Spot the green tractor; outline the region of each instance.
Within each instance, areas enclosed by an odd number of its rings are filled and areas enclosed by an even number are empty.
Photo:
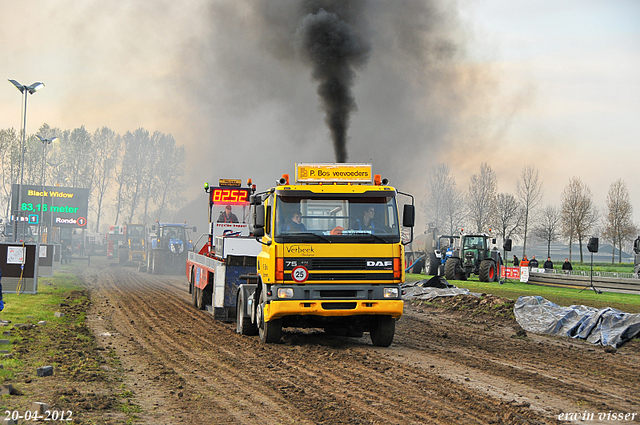
[[[465,280],[473,274],[478,275],[480,282],[492,282],[499,281],[502,264],[502,260],[499,251],[490,247],[491,244],[495,245],[496,240],[487,234],[471,234],[461,236],[460,246],[459,250],[454,251],[451,257],[447,258],[445,265],[445,278],[448,280]]]

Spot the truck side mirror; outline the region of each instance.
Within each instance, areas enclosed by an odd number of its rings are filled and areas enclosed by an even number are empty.
[[[253,232],[253,236],[256,237],[263,237],[265,233],[264,230],[263,226],[262,228],[255,228]]]
[[[264,218],[265,212],[264,205],[255,205],[254,208],[253,220],[254,234],[255,236],[255,231],[258,229],[263,229],[265,224],[264,222]]]
[[[415,223],[415,205],[406,204],[404,205],[403,216],[403,226],[406,227],[413,227]]]

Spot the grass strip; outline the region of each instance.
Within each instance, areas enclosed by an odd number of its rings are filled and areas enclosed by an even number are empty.
[[[480,282],[475,278],[471,278],[465,281],[450,281],[450,283],[460,288],[467,288],[472,292],[485,293],[515,300],[521,296],[540,296],[561,306],[584,305],[598,308],[611,307],[627,313],[640,313],[640,295],[605,292],[601,294],[597,294],[589,288],[580,293],[580,289],[550,287],[523,283],[516,281],[509,281],[503,285],[496,282]],[[405,281],[409,282],[422,280],[431,278],[431,276],[407,273]]]

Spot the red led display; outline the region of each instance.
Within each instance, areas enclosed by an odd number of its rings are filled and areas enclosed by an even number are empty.
[[[239,188],[211,188],[211,203],[215,205],[216,204],[243,204],[248,203],[249,199],[249,189]]]

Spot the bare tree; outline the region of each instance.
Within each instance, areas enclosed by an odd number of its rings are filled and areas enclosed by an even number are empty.
[[[505,193],[498,193],[496,200],[497,212],[495,218],[495,222],[494,227],[498,236],[503,240],[510,238],[519,232],[523,222],[523,211],[514,195]],[[503,249],[503,257],[507,254]]]
[[[3,216],[8,217],[10,214],[12,185],[17,184],[19,180],[20,148],[20,141],[14,129],[0,130],[0,181],[2,189],[2,195],[0,198],[0,204],[5,203],[4,208],[5,212]]]
[[[64,132],[60,137],[65,148],[63,152],[63,159],[69,182],[70,187],[93,188],[93,182],[95,158],[95,148],[92,135],[82,126],[70,132]]]
[[[440,232],[444,231],[445,226],[451,222],[451,212],[450,208],[452,198],[455,198],[455,178],[450,174],[450,169],[447,165],[440,163],[429,172],[426,184],[427,192],[421,203],[425,216],[425,225],[428,226],[431,222]]]
[[[551,205],[548,205],[541,211],[539,224],[533,227],[532,231],[534,236],[546,242],[547,244],[547,257],[550,257],[550,247],[551,243],[558,240],[561,235],[561,213],[559,209]]]
[[[572,247],[573,238],[577,238],[580,246],[580,261],[584,262],[583,255],[582,242],[584,238],[598,221],[599,214],[593,203],[591,190],[577,177],[572,177],[562,193],[562,209],[561,213],[562,219],[562,229],[563,235],[569,239],[569,256],[571,261]]]
[[[463,194],[457,186],[456,187],[455,179],[452,179],[452,184],[447,191],[445,199],[446,199],[443,212],[445,221],[444,225],[448,227],[449,234],[454,235],[462,226],[463,221],[467,215],[467,205]]]
[[[517,197],[522,206],[523,212],[523,251],[522,256],[526,256],[527,239],[529,228],[529,222],[536,209],[541,203],[543,195],[543,188],[542,183],[539,178],[539,173],[536,168],[529,166],[525,166],[522,171],[519,179],[516,184],[516,191]]]
[[[611,184],[606,201],[607,210],[604,219],[604,230],[603,235],[611,240],[613,245],[612,256],[612,264],[614,263],[616,246],[618,247],[619,253],[619,263],[621,263],[621,256],[623,243],[627,240],[632,239],[635,233],[635,227],[632,221],[633,213],[633,207],[629,199],[629,194],[626,183],[621,178]]]
[[[477,232],[483,232],[494,219],[496,213],[497,179],[495,174],[490,165],[482,162],[479,174],[472,175],[470,180],[468,197],[469,201],[469,217],[475,227]]]
[[[98,130],[93,134],[96,150],[96,158],[94,174],[96,201],[96,212],[97,216],[95,229],[98,233],[101,219],[104,199],[113,179],[115,172],[121,140],[120,136],[106,126]]]
[[[152,185],[153,193],[153,198],[158,207],[157,212],[159,218],[162,218],[167,206],[176,204],[182,199],[180,193],[183,186],[184,166],[186,159],[186,153],[183,146],[176,147],[173,135],[158,135],[158,146],[162,161],[158,163],[156,168],[157,176]]]

